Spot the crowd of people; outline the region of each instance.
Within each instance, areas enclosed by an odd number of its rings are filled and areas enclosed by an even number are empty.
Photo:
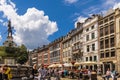
[[[90,80],[88,79],[93,80],[97,80],[97,77],[98,75],[102,77],[102,72],[100,68],[95,70],[94,70],[83,68],[79,70],[79,69],[63,68],[56,67],[52,68],[44,67],[46,66],[41,66],[38,68],[36,64],[34,64],[32,70],[32,75],[31,73],[30,78],[32,78],[32,80],[54,80],[52,79],[57,80],[61,80],[61,76],[63,78],[67,78],[65,77],[78,80],[87,80],[85,79]],[[4,65],[0,67],[0,80],[11,80],[12,78],[11,69],[8,65]],[[112,80],[116,80],[117,71],[116,73],[115,69],[111,70],[108,68],[104,76],[104,79],[106,80],[110,80],[108,79],[112,78]]]
[[[61,78],[65,78],[65,77],[74,79],[79,80],[87,80],[85,79],[90,80],[88,79],[93,80],[97,80],[97,77],[98,75],[102,77],[102,71],[100,69],[94,70],[92,70],[84,68],[79,70],[77,69],[78,70],[71,69],[57,68],[59,67],[53,68],[49,68],[42,66],[41,65],[38,69],[36,63],[33,67],[32,73],[33,77],[33,80],[53,80],[54,77],[54,80],[62,80],[59,78],[63,77]],[[116,80],[115,77],[117,72],[113,69],[111,72],[109,68],[108,69],[106,72],[105,76],[105,80],[110,80],[108,79],[112,78],[112,80]]]
[[[106,76],[105,76],[107,80],[109,80],[109,78],[112,78],[112,80],[118,80],[116,79],[117,71],[116,73],[115,69],[111,70],[108,68],[106,72]]]
[[[51,80],[51,77],[55,77],[57,79],[55,80],[60,80],[59,71],[59,69],[55,68],[56,69],[51,68],[47,68],[43,66],[42,66],[37,69],[36,63],[35,65],[34,63],[32,73],[33,77],[32,75],[33,80],[47,80],[45,79],[50,80]]]
[[[56,67],[54,68],[49,68],[42,66],[37,69],[36,63],[33,67],[32,73],[33,77],[33,80],[53,80],[54,77],[54,80],[60,80],[61,76],[63,78],[67,77],[73,79],[83,80],[83,78],[88,78],[89,80],[90,76],[90,72],[92,71],[89,71],[86,69],[85,68],[78,71],[76,71],[72,69],[65,69]]]

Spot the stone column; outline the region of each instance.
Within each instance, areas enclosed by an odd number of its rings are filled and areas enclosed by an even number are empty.
[[[113,69],[112,64],[113,63],[109,63],[110,67],[110,71],[111,70]]]
[[[105,64],[104,63],[102,64],[103,68],[103,74],[105,74]]]

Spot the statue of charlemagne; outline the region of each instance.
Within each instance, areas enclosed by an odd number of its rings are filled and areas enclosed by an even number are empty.
[[[9,19],[8,26],[8,36],[12,36],[12,32],[11,21]]]

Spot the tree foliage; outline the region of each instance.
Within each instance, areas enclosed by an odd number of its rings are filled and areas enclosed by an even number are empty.
[[[19,48],[19,52],[17,60],[18,63],[23,64],[26,62],[27,62],[28,58],[28,55],[27,48],[25,47],[26,46],[22,44]]]
[[[26,46],[22,44],[21,46],[15,47],[6,47],[5,50],[6,54],[7,52],[7,56],[12,57],[14,57],[16,59],[17,63],[23,64],[27,62],[28,58],[28,54]]]

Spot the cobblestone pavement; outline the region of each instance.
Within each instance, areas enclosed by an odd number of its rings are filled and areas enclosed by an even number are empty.
[[[77,80],[79,79],[75,79],[65,78],[61,78],[61,80]],[[103,80],[105,79],[101,79],[103,78],[99,76],[96,78],[99,80]],[[17,78],[19,79],[10,79],[13,80],[23,80],[21,79]],[[51,79],[52,80],[56,80],[53,76]],[[117,80],[120,80],[120,78],[117,78]],[[32,80],[30,79],[24,79],[27,80]],[[113,79],[108,79],[111,80]],[[89,80],[91,80],[90,78]],[[36,78],[36,80],[37,80],[37,79]]]
[[[63,80],[77,80],[79,79],[74,79],[64,78],[60,79]],[[99,79],[97,80],[105,80],[103,79],[97,78]],[[120,80],[120,78],[116,79],[119,80]],[[111,80],[113,79],[108,79]]]
[[[61,78],[61,80],[77,80],[79,79],[75,79],[65,78]],[[103,78],[99,76],[96,78],[99,80],[103,80],[105,79],[101,79]],[[117,78],[117,80],[120,80],[120,78]],[[108,80],[113,80],[111,78]],[[91,80],[90,78],[89,80]],[[51,78],[51,80],[52,80],[52,79]],[[53,78],[53,80],[54,80],[54,79]]]

